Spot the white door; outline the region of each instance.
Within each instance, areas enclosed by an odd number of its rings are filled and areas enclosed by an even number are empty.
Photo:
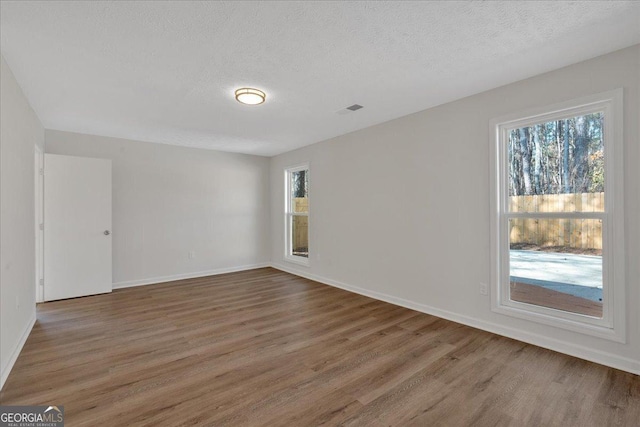
[[[112,199],[111,160],[45,154],[44,184],[44,296],[47,301],[111,292],[112,283],[111,203]]]

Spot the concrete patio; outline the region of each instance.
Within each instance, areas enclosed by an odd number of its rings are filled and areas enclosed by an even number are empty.
[[[602,301],[602,257],[598,256],[523,250],[510,250],[510,272],[511,280],[543,287],[594,301]]]

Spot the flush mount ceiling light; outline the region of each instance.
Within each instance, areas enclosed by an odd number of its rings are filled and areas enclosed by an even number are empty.
[[[256,105],[265,102],[266,96],[264,92],[257,89],[251,88],[240,88],[235,91],[235,97],[237,101],[243,104],[252,105]]]

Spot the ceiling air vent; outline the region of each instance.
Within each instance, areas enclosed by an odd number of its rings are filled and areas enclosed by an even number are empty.
[[[340,110],[336,111],[336,114],[341,115],[348,114],[352,112],[354,112],[360,109],[364,108],[364,107],[358,104],[354,104],[350,106]]]

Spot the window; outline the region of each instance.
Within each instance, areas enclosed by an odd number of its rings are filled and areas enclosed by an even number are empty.
[[[309,166],[307,164],[286,169],[285,178],[285,192],[286,196],[285,209],[286,232],[285,241],[285,260],[305,265],[309,265]]]
[[[494,165],[492,177],[492,307],[493,311],[610,339],[624,343],[624,267],[622,167],[622,91],[618,90],[527,114],[493,121],[492,158]]]

